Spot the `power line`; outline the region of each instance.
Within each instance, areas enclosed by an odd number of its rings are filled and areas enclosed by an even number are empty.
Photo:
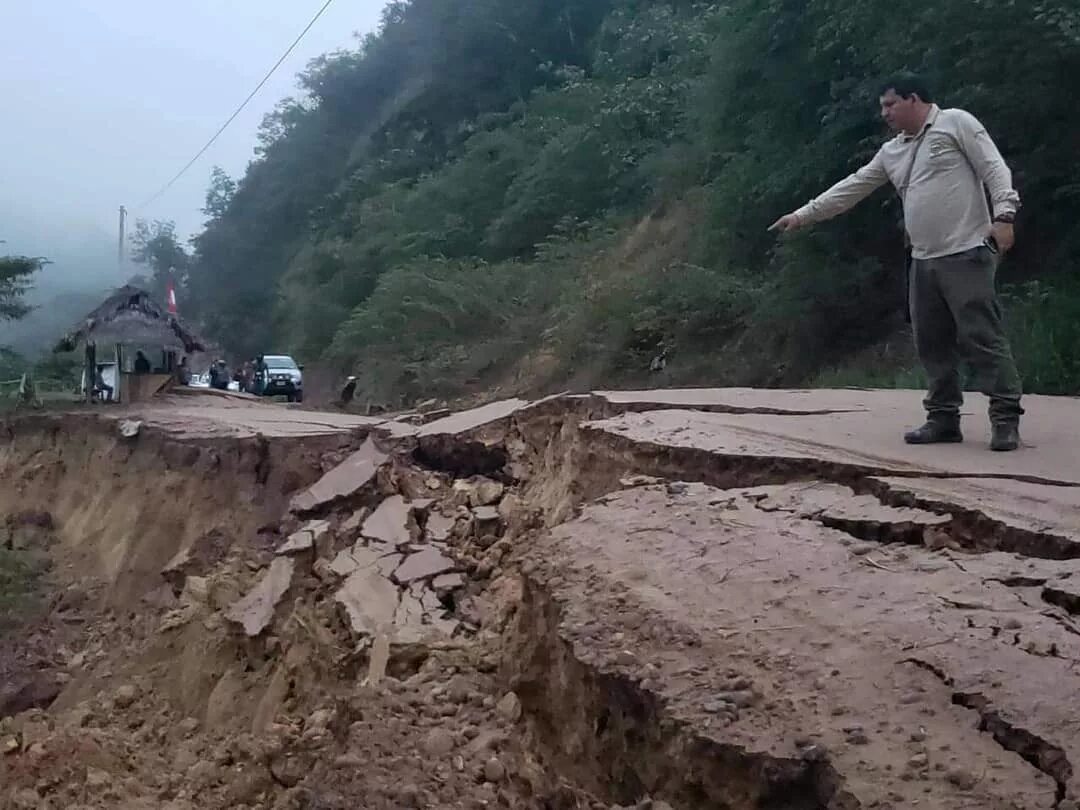
[[[198,160],[216,141],[219,137],[262,88],[320,18],[333,2],[333,0],[327,0],[322,7],[247,97],[210,139],[188,163],[167,183],[160,190],[147,200],[137,207],[141,209],[145,208],[154,202],[167,192]]]

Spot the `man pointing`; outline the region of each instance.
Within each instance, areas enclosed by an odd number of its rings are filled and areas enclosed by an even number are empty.
[[[975,374],[973,384],[990,398],[991,448],[998,451],[1015,450],[1019,445],[1021,383],[1005,332],[994,284],[998,258],[1014,244],[1013,224],[1019,201],[1010,170],[983,125],[970,113],[957,109],[939,109],[921,80],[913,77],[887,81],[880,96],[881,116],[897,134],[863,167],[799,209],[780,218],[770,229],[784,232],[832,218],[844,212],[888,182],[894,186],[902,198],[905,226],[911,249],[909,299],[916,349],[931,383],[924,404],[929,418],[923,426],[904,435],[910,445],[962,441],[960,410],[963,400],[958,363],[961,357],[969,362]]]

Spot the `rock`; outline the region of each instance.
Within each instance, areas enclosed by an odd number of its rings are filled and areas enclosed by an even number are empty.
[[[501,782],[505,776],[505,769],[500,760],[496,757],[491,757],[485,762],[483,771],[485,779],[490,782],[495,783]]]
[[[198,537],[189,547],[178,552],[162,570],[162,576],[172,587],[175,594],[180,594],[184,589],[185,580],[192,576],[205,576],[212,572],[226,557],[233,544],[233,537],[219,529],[213,529]]]
[[[181,734],[186,737],[190,736],[196,732],[200,725],[199,721],[195,718],[191,717],[187,717],[178,723],[177,728]]]
[[[1057,810],[1080,810],[1080,802],[1072,799],[1063,799],[1057,806]]]
[[[275,609],[291,585],[294,571],[294,561],[288,557],[279,557],[274,560],[265,574],[252,591],[231,606],[225,614],[227,620],[240,624],[248,637],[257,637],[267,628],[273,619]]]
[[[442,554],[433,547],[417,553],[409,555],[402,564],[393,574],[394,579],[401,585],[407,585],[415,581],[430,578],[451,571],[456,567],[454,561]]]
[[[454,739],[450,732],[443,728],[435,728],[430,731],[425,738],[423,743],[424,751],[429,755],[435,757],[443,757],[448,755],[454,750]]]
[[[31,709],[47,709],[59,695],[62,690],[62,685],[54,675],[50,676],[43,673],[18,680],[13,684],[0,685],[0,717],[13,716]]]
[[[271,761],[270,770],[274,780],[284,787],[291,788],[295,786],[306,776],[310,769],[308,764],[298,757],[286,756],[278,756]]]
[[[205,604],[209,603],[210,591],[209,583],[206,577],[200,576],[188,576],[185,582],[182,597],[190,603]]]
[[[17,753],[20,749],[20,743],[18,738],[12,735],[0,738],[0,754],[8,755]]]
[[[846,729],[845,730],[848,742],[854,745],[866,745],[869,741],[867,735],[862,727],[857,726]]]
[[[142,425],[142,421],[133,419],[122,419],[118,424],[118,430],[121,437],[127,439],[132,439],[138,436]]]
[[[353,770],[363,768],[368,762],[358,754],[353,752],[349,752],[336,757],[333,764],[335,768],[347,770]]]
[[[325,583],[334,582],[342,576],[334,570],[331,562],[325,559],[321,558],[314,563],[312,571],[314,575],[321,581]]]
[[[131,684],[126,684],[119,687],[116,692],[114,698],[114,705],[122,709],[130,707],[136,701],[138,694],[137,687]]]
[[[483,477],[476,479],[470,498],[470,506],[479,507],[494,505],[501,499],[505,490],[505,486],[501,483]]]
[[[363,523],[362,536],[397,547],[410,543],[413,538],[410,530],[411,510],[401,495],[394,495],[383,500],[372,515]]]
[[[907,763],[908,767],[914,770],[921,770],[927,768],[929,764],[928,757],[925,753],[919,753],[910,757]]]
[[[39,795],[35,790],[28,788],[25,788],[14,791],[11,795],[11,806],[17,810],[37,810],[40,806],[40,799]]]
[[[86,590],[77,584],[72,584],[65,589],[61,594],[56,605],[56,610],[61,613],[81,609],[89,600],[89,595]]]
[[[967,791],[971,790],[977,785],[979,780],[971,773],[961,768],[955,766],[948,769],[946,776],[949,782],[961,790]]]
[[[354,633],[361,635],[373,635],[379,632],[388,630],[393,623],[399,600],[398,590],[394,584],[374,571],[361,569],[351,574],[345,581],[334,597],[334,601],[340,605],[344,611],[349,625]]]
[[[925,741],[926,737],[926,733],[924,729],[919,729],[914,731],[909,735],[909,739],[914,742],[921,742]]]
[[[109,773],[89,766],[86,773],[86,784],[89,788],[99,790],[107,787],[112,783],[112,779]]]
[[[472,513],[477,524],[478,530],[478,534],[483,534],[498,524],[501,518],[497,509],[491,506],[481,506],[473,509]]]
[[[812,744],[802,749],[801,754],[804,761],[811,762],[819,762],[824,760],[827,755],[826,749],[821,744]]]
[[[1023,625],[1021,621],[1014,617],[1009,617],[1004,623],[1004,629],[1009,630],[1017,630],[1022,629]]]
[[[359,449],[330,471],[308,489],[294,497],[290,506],[291,511],[297,515],[316,511],[328,507],[336,501],[351,497],[373,481],[379,468],[387,461],[388,456],[379,449],[370,436]]]
[[[522,712],[522,707],[518,696],[513,692],[508,692],[496,705],[496,710],[503,719],[511,723],[515,723],[520,719]]]

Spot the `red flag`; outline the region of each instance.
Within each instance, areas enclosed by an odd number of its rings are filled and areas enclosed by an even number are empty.
[[[169,280],[167,284],[167,309],[170,314],[176,315],[178,311],[177,308],[176,298],[174,286],[172,280]]]

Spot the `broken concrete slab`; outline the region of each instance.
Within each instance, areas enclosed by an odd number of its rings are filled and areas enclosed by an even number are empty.
[[[399,591],[395,585],[376,571],[369,569],[361,569],[350,574],[334,597],[334,601],[340,605],[344,612],[349,626],[357,635],[374,635],[381,632],[386,632],[393,624],[399,601]]]
[[[278,555],[286,555],[297,554],[312,550],[330,533],[330,522],[326,520],[314,520],[309,522],[288,537],[274,552]]]
[[[341,551],[330,564],[330,569],[340,576],[346,577],[359,570],[376,568],[380,561],[380,555],[374,551],[358,543],[351,548]]]
[[[447,573],[435,577],[432,581],[431,586],[435,593],[441,597],[461,588],[464,587],[466,581],[464,575],[460,573]]]
[[[432,422],[420,428],[417,435],[421,438],[443,435],[456,435],[470,432],[489,424],[507,419],[515,413],[529,405],[528,401],[515,398],[496,402],[470,410],[460,412]]]
[[[424,580],[445,573],[453,571],[456,566],[455,562],[435,549],[431,548],[408,556],[402,564],[394,572],[393,577],[400,585],[408,585],[418,580]]]
[[[295,496],[290,507],[294,514],[304,514],[327,508],[336,502],[353,496],[373,481],[380,466],[386,462],[389,457],[375,443],[370,436],[359,449],[326,474],[308,489]]]
[[[352,540],[359,534],[363,523],[371,513],[371,510],[365,507],[354,512],[345,520],[341,523],[340,532],[345,538]]]
[[[412,541],[411,525],[413,525],[409,506],[401,495],[393,495],[383,500],[369,518],[364,521],[362,532],[364,537],[391,545],[395,547],[402,546]]]
[[[446,543],[449,539],[456,522],[456,518],[452,517],[448,517],[439,512],[429,513],[425,527],[425,537],[430,542]]]
[[[295,563],[290,557],[277,557],[271,564],[257,585],[246,595],[232,605],[226,613],[226,619],[241,625],[248,637],[257,637],[272,623],[275,609],[291,585]]]

